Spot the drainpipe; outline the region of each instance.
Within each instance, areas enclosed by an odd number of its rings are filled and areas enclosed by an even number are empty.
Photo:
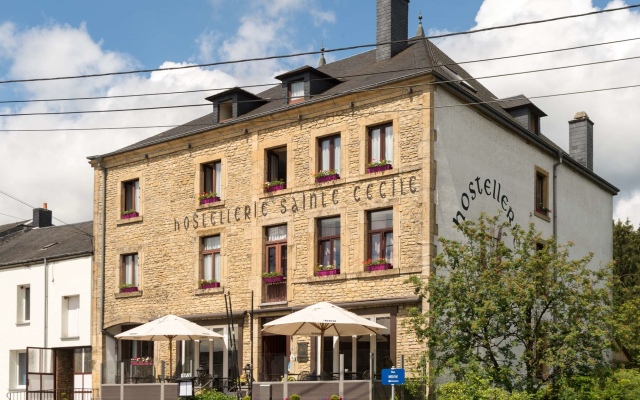
[[[116,356],[118,353],[118,342],[114,335],[104,329],[104,315],[105,293],[105,261],[106,253],[105,248],[106,240],[105,236],[106,230],[106,196],[107,170],[102,163],[102,159],[101,156],[98,160],[98,166],[100,167],[102,174],[102,194],[101,229],[101,272],[100,285],[101,289],[100,306],[100,325],[99,325],[101,333],[114,339],[116,344]],[[106,343],[103,339],[103,347],[102,351],[104,357]],[[104,381],[104,367],[101,373],[101,380]]]
[[[553,210],[552,214],[553,224],[552,222],[553,230],[553,235],[557,240],[557,167],[563,163],[563,153],[561,149],[558,154],[558,161],[553,166]]]
[[[47,260],[48,259],[44,258],[44,284],[45,282],[44,289],[44,348],[48,348],[48,269]]]

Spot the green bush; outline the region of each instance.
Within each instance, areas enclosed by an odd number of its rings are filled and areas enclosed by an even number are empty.
[[[199,391],[194,397],[195,400],[236,400],[236,396],[232,396],[226,395],[224,393],[216,391],[215,389],[209,390],[205,388]]]
[[[301,400],[301,396],[297,394],[292,394],[289,398],[289,400]]]
[[[251,400],[251,396],[247,395],[245,396],[244,396],[242,400]]]
[[[334,394],[335,395],[333,395],[328,399],[331,400],[340,400],[340,397],[339,396]]]
[[[437,400],[466,400],[470,399],[479,400],[533,400],[533,397],[523,392],[509,392],[501,388],[493,387],[491,379],[482,377],[474,374],[469,374],[461,381],[446,383],[437,388]]]

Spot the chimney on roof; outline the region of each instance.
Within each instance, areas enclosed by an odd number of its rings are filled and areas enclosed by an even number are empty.
[[[52,211],[47,209],[47,203],[43,203],[43,208],[35,208],[33,211],[33,216],[32,227],[36,228],[42,228],[52,226]]]
[[[590,120],[586,112],[583,111],[576,113],[573,120],[569,121],[569,125],[570,155],[574,160],[578,162],[591,171],[593,171],[593,127],[594,123]]]
[[[376,38],[377,42],[376,57],[376,61],[383,61],[391,58],[403,50],[407,47],[408,31],[408,18],[409,0],[377,0],[377,23]],[[389,42],[397,42],[395,43],[387,43]]]

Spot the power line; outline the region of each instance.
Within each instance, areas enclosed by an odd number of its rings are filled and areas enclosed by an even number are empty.
[[[12,114],[0,114],[0,117],[40,116],[51,115],[85,114],[100,113],[143,111],[166,109],[211,106],[210,102],[203,104],[193,104],[164,106],[144,107],[120,109],[98,110],[67,111],[47,112],[39,112]],[[474,78],[470,78],[473,80],[488,79],[526,74],[572,68],[582,67],[629,60],[639,59],[640,56],[628,57],[619,59],[598,61],[593,62],[576,64],[567,66],[554,67],[524,71],[499,74]],[[318,95],[314,99],[319,100],[339,95],[355,93],[361,93],[370,91],[391,90],[400,88],[405,89],[411,86],[392,86],[390,87],[355,90],[334,93],[327,96]],[[455,82],[463,82],[468,79],[457,79],[453,80],[441,81],[434,83],[434,85]],[[277,98],[271,98],[272,101],[289,99],[286,97],[279,97]],[[251,103],[257,100],[247,100],[245,101],[238,101],[235,103]]]
[[[640,4],[636,4],[617,8],[607,9],[591,12],[519,23],[485,28],[461,32],[456,32],[429,36],[421,38],[414,38],[402,40],[351,46],[339,48],[272,56],[259,57],[243,59],[191,65],[186,66],[152,69],[135,70],[105,73],[55,77],[8,80],[0,81],[1,84],[74,79],[120,75],[179,70],[185,69],[207,67],[277,59],[289,58],[358,49],[363,48],[374,47],[381,45],[412,41],[435,39],[476,33],[509,28],[538,24],[594,15],[635,8],[640,6]]]
[[[1,215],[12,218],[19,220],[29,220],[29,218],[21,218],[13,216],[8,214],[2,213],[0,213],[0,215]]]
[[[82,233],[83,234],[93,238],[93,235],[89,234],[74,226],[58,218],[52,216],[53,219],[63,224],[68,227],[76,230]],[[22,200],[1,190],[0,189],[0,194],[2,194],[32,209],[36,208]]]
[[[162,128],[169,128],[190,126],[197,127],[216,127],[212,124],[181,124],[182,125],[147,126],[84,128],[68,128],[46,129],[3,130],[0,130],[0,132],[39,132],[62,131],[86,131],[109,130],[139,129]],[[402,112],[405,111],[414,111],[434,109],[462,107],[472,105],[492,104],[509,101],[506,99],[496,99],[496,100],[473,102],[464,103],[453,105],[449,105],[390,110],[360,113],[363,115],[372,115],[394,111]],[[527,99],[548,98],[607,91],[627,89],[640,87],[640,84],[587,90],[535,96],[527,96]],[[332,112],[317,115],[309,117],[277,119],[270,119],[270,122],[284,122],[288,123],[328,116],[336,113]],[[346,112],[354,112],[351,109]],[[423,85],[429,85],[428,83]]]
[[[1,100],[0,104],[19,103],[46,102],[89,100],[124,98],[184,94],[203,92],[222,91],[238,88],[247,89],[247,88],[272,87],[277,84],[271,83],[262,83],[257,84],[229,87],[203,89],[163,92],[119,95],[83,97],[44,99],[12,100]],[[585,45],[575,46],[565,48],[539,51],[506,56],[502,56],[442,64],[438,64],[438,66],[451,66],[501,60],[553,53],[593,47],[639,40],[640,37],[631,38]],[[338,79],[343,79],[375,75],[389,73],[413,71],[433,67],[431,66],[391,70],[359,74],[345,75],[326,78],[318,78],[310,79],[310,81],[320,81]]]

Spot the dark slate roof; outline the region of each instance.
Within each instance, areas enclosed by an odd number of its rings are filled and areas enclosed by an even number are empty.
[[[532,107],[536,112],[540,116],[548,116],[524,95],[520,94],[520,95],[502,99],[500,99],[499,105],[504,109],[511,109],[524,106]]]
[[[261,99],[258,96],[239,87],[234,87],[227,90],[218,93],[214,95],[210,96],[206,98],[205,99],[209,101],[213,101],[217,98],[222,97],[228,94],[234,93],[236,92],[244,95],[250,98],[257,99]]]
[[[29,229],[28,222],[29,224],[30,220],[23,220],[25,221],[20,221],[4,225],[0,225],[0,242],[6,240],[10,237],[23,230]]]
[[[304,66],[287,72],[286,72],[275,77],[274,79],[283,80],[288,77],[302,73],[307,71],[326,78],[333,78],[320,70],[307,65]]]
[[[32,229],[13,236],[9,239],[0,243],[0,267],[23,263],[40,261],[45,258],[53,260],[61,257],[88,255],[93,252],[92,234],[93,222],[85,222],[61,226],[54,226],[43,228]]]

